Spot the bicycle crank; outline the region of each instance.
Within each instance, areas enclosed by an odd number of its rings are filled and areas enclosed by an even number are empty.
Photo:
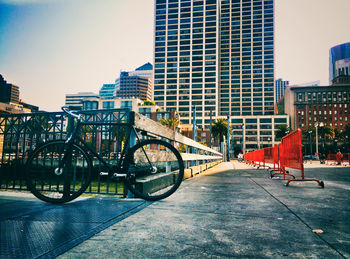
[[[62,175],[63,173],[63,168],[56,168],[54,171],[54,173],[58,176]]]

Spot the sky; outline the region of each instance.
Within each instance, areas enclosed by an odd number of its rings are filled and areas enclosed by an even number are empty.
[[[41,110],[58,111],[64,103],[66,94],[82,92],[98,92],[104,83],[113,83],[121,71],[133,70],[147,62],[153,62],[154,4],[154,0],[0,0],[0,72],[7,81],[20,87],[20,98],[25,102],[39,106]],[[291,84],[303,83],[320,80],[322,85],[328,85],[329,69],[329,48],[350,41],[349,19],[350,0],[275,0],[275,77],[289,80]]]

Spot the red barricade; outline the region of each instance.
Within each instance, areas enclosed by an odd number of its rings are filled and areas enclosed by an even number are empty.
[[[256,156],[255,161],[259,163],[255,165],[259,166],[257,167],[265,166],[264,155],[264,151],[265,150],[262,149],[254,151],[256,154]]]
[[[279,160],[280,160],[279,158],[279,154],[280,144],[278,144],[274,146],[273,149],[273,156],[274,170],[276,170],[280,171],[280,167]]]
[[[273,169],[271,172],[271,178],[276,175],[279,174],[283,175],[283,179],[286,180],[286,176],[290,176],[294,179],[289,179],[286,184],[287,187],[291,181],[316,181],[321,187],[325,187],[323,182],[313,178],[305,178],[303,159],[302,152],[302,138],[301,131],[302,130],[298,129],[287,135],[288,136],[283,137],[281,143],[272,147],[258,150],[247,153],[244,156],[245,161],[253,165],[264,166],[265,168],[266,164],[273,164]],[[288,168],[296,169],[301,171],[301,178],[296,178],[286,170]],[[274,170],[276,172],[272,174]],[[346,157],[349,159],[349,156]]]
[[[273,153],[274,149],[273,147],[270,147],[262,149],[264,150],[264,165],[269,164],[268,168],[269,166],[269,168],[273,167],[270,165],[274,165],[274,159],[273,155],[274,155]]]
[[[327,164],[332,163],[334,163],[335,165],[336,161],[336,154],[328,154],[327,157]]]
[[[294,178],[296,177],[286,172],[286,170],[282,170],[280,163],[280,158],[281,154],[282,146],[281,144],[278,144],[273,147],[273,155],[274,167],[270,172],[270,174],[271,178],[272,178],[277,175],[283,175],[283,180],[286,180],[286,175],[290,176]],[[273,172],[275,173],[272,173]]]
[[[346,153],[344,154],[343,155],[343,163],[348,163],[349,166],[350,164],[350,153]]]
[[[262,150],[258,150],[250,152],[244,154],[244,160],[248,163],[252,165],[257,166],[259,167],[264,165],[264,151]]]
[[[291,181],[316,181],[321,187],[325,187],[323,182],[313,178],[305,178],[303,161],[302,150],[302,138],[301,131],[302,130],[298,129],[284,137],[283,136],[281,144],[280,163],[281,167],[284,173],[287,173],[286,168],[291,168],[301,170],[301,178],[291,179],[287,181],[286,186],[288,186]]]
[[[328,154],[327,157],[327,161],[328,165],[330,163],[336,164],[340,162],[340,164],[342,164],[349,163],[350,166],[350,154],[349,153],[345,153],[343,154]]]

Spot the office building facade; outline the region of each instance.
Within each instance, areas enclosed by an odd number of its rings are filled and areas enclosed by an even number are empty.
[[[3,77],[4,76],[0,75],[0,102],[5,103],[11,103],[18,104],[19,102],[19,87],[15,85],[8,83],[7,82]]]
[[[116,95],[117,90],[119,90],[119,88],[117,88],[117,84],[103,84],[103,85],[99,92],[99,96],[103,99],[113,99]]]
[[[77,107],[77,109],[82,109],[83,107],[83,103],[82,101],[86,98],[100,98],[99,95],[91,92],[80,92],[76,94],[66,94],[65,99],[65,105],[73,107]]]
[[[120,86],[118,90],[116,92],[116,97],[121,98],[138,98],[142,100],[153,100],[153,87],[152,80],[148,78],[140,76],[134,75],[130,75],[130,72],[121,72],[120,77]]]
[[[269,138],[274,139],[274,108],[275,100],[274,77],[274,0],[155,0],[154,71],[154,101],[165,110],[178,110],[183,124],[192,124],[194,106],[195,110],[196,125],[205,128],[209,128],[211,114],[213,119],[230,115],[230,123],[242,131],[241,125],[247,121],[255,121],[256,130],[259,126],[258,117],[262,116],[270,122],[269,130]],[[280,123],[288,123],[288,116],[281,116],[276,121]],[[259,129],[256,136],[246,136],[248,142],[260,137]]]
[[[167,110],[178,110],[184,123],[191,123],[192,113],[192,107],[196,105],[196,118],[199,125],[208,125],[208,118],[211,110],[213,116],[250,116],[273,115],[275,99],[274,92],[274,27],[273,0],[206,0],[202,1],[190,0],[156,0],[155,10],[156,14],[155,20],[154,79],[154,94],[156,103]]]
[[[153,100],[153,65],[148,62],[132,71],[126,72],[125,71],[120,73],[120,77],[116,79],[114,84],[104,84],[100,90],[99,95],[101,99],[112,99],[117,97],[120,98],[138,98],[144,100]]]
[[[315,125],[315,123],[322,123],[329,126],[338,128],[338,129],[342,130],[346,124],[350,123],[350,112],[349,108],[350,102],[350,84],[340,84],[342,85],[322,86],[310,86],[308,87],[292,86],[287,87],[285,95],[285,112],[290,115],[291,125],[294,128],[306,129]]]
[[[150,63],[148,62],[143,65],[137,68],[133,71],[130,71],[129,74],[131,76],[139,76],[153,80],[153,65]]]

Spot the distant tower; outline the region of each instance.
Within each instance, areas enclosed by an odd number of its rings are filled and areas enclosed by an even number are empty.
[[[329,61],[329,84],[331,85],[334,78],[339,76],[342,75],[350,75],[350,42],[342,44],[341,44],[331,48],[330,50]]]
[[[115,82],[115,96],[121,98],[138,98],[142,100],[153,100],[153,65],[149,62],[139,67],[133,71],[127,72],[121,72],[119,78]]]
[[[152,94],[153,90],[152,86],[151,79],[145,77],[133,75],[130,76],[130,72],[121,72],[120,77],[120,87],[118,91],[116,93],[116,97],[123,98],[138,98],[142,100],[153,100],[153,96]]]
[[[115,97],[116,89],[116,84],[103,84],[103,85],[99,92],[99,97],[100,95],[101,99],[113,99]]]
[[[277,103],[281,98],[284,94],[286,86],[290,85],[289,84],[289,81],[284,81],[280,78],[275,81],[275,96],[276,94],[275,102]]]
[[[19,103],[19,87],[15,85],[8,83],[7,83],[6,79],[5,81],[2,75],[0,75],[0,102],[7,103]]]

